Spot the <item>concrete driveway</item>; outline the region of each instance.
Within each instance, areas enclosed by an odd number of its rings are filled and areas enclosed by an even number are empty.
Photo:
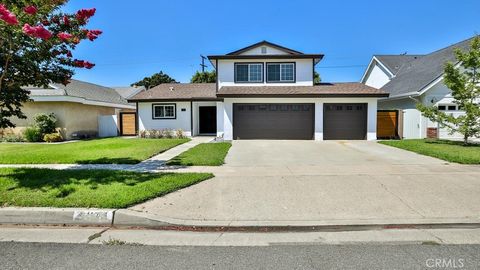
[[[134,210],[169,218],[215,224],[245,225],[266,224],[308,224],[413,223],[480,221],[480,166],[470,166],[454,164],[372,142],[360,141],[234,141],[223,167],[194,168],[199,171],[210,171],[216,174],[215,178],[133,207]]]

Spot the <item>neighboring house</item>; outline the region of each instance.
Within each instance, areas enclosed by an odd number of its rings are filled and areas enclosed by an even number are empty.
[[[13,123],[17,125],[15,129],[6,129],[4,133],[14,132],[15,133],[21,133],[23,129],[33,123],[33,117],[39,113],[54,113],[58,121],[57,124],[59,130],[65,139],[71,139],[87,137],[104,136],[117,136],[117,122],[116,115],[119,110],[124,109],[135,109],[135,107],[127,103],[126,99],[117,93],[114,89],[76,80],[71,80],[71,83],[66,86],[59,84],[51,84],[47,89],[39,88],[27,88],[30,92],[30,97],[32,101],[23,104],[22,110],[28,119],[13,119]]]
[[[226,140],[243,139],[299,139],[314,140],[345,139],[376,140],[377,99],[389,96],[384,91],[358,83],[322,83],[314,86],[314,68],[323,58],[323,54],[306,54],[265,41],[263,41],[224,55],[212,55],[208,57],[217,73],[217,82],[210,84],[163,84],[135,95],[127,100],[136,104],[138,130],[183,129],[188,136],[211,135],[222,137]]]
[[[416,103],[419,102],[429,106],[437,106],[439,110],[450,113],[455,116],[461,115],[463,113],[453,101],[451,94],[451,90],[447,88],[443,82],[443,73],[445,62],[451,62],[456,63],[454,49],[468,50],[472,39],[471,38],[425,55],[374,55],[361,81],[365,85],[378,88],[390,94],[390,96],[379,100],[378,105],[378,110],[399,110],[399,136],[408,139],[432,137],[447,138],[462,138],[461,134],[451,134],[445,129],[439,127],[438,123],[434,123],[422,116],[420,112],[416,108]]]

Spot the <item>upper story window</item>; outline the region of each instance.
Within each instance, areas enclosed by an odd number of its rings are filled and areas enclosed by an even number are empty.
[[[152,118],[155,119],[175,119],[176,117],[176,105],[174,104],[153,104],[152,107]]]
[[[235,82],[244,83],[248,83],[263,82],[263,64],[261,63],[235,63]]]
[[[267,82],[295,82],[295,64],[293,63],[267,63]]]
[[[441,104],[439,105],[438,106],[438,110],[443,111],[453,111],[460,110],[459,106],[458,106],[451,104]]]

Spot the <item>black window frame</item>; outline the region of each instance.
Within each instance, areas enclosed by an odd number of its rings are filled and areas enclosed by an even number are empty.
[[[296,62],[266,62],[266,67],[265,71],[266,75],[265,75],[267,84],[268,83],[296,83]],[[293,64],[293,80],[282,80],[281,77],[282,72],[281,67],[282,64]],[[269,80],[268,75],[268,69],[269,65],[280,65],[280,80],[278,81],[273,80]]]
[[[153,103],[152,106],[152,119],[155,120],[173,120],[177,119],[176,103]],[[173,110],[174,116],[172,117],[164,117],[166,116],[160,117],[156,117],[155,114],[155,107],[157,107],[158,106],[173,106]]]
[[[264,73],[265,73],[264,67],[264,63],[262,62],[237,62],[235,63],[234,64],[234,82],[237,83],[260,83],[264,83],[264,79],[265,77]],[[249,66],[247,70],[248,76],[248,81],[238,81],[237,78],[237,66],[240,65],[261,65],[261,80],[259,81],[250,81],[250,68]]]

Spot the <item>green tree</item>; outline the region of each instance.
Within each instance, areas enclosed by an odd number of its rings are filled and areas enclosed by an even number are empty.
[[[216,81],[216,73],[215,71],[211,71],[201,72],[197,71],[192,77],[190,81],[192,82],[190,83],[215,83]]]
[[[29,100],[29,92],[21,87],[28,86],[44,87],[51,83],[62,83],[67,84],[74,72],[74,68],[92,68],[95,64],[82,60],[74,59],[71,52],[84,39],[94,40],[103,32],[99,30],[89,30],[84,27],[95,13],[95,9],[83,9],[71,14],[62,12],[61,7],[68,1],[64,0],[32,0],[28,1],[10,0],[3,0],[0,4],[0,128],[12,127],[16,126],[10,121],[10,117],[26,118],[22,111],[22,104]]]
[[[455,100],[454,102],[459,105],[464,114],[456,117],[441,111],[436,107],[428,106],[418,103],[417,107],[422,113],[426,117],[435,122],[439,123],[440,127],[444,127],[451,133],[457,132],[463,135],[464,145],[468,144],[468,139],[472,137],[476,137],[480,136],[480,107],[478,102],[480,101],[480,37],[476,36],[470,44],[470,50],[464,52],[458,49],[455,52],[456,58],[459,65],[449,62],[445,64],[444,73],[444,83],[452,92],[452,96]]]
[[[161,84],[168,83],[177,83],[177,81],[161,71],[157,73],[156,73],[149,77],[145,77],[145,78],[135,83],[131,84],[131,86],[143,86],[148,89],[152,88]]]
[[[319,73],[315,71],[314,74],[314,84],[320,84],[321,82],[321,78]]]

